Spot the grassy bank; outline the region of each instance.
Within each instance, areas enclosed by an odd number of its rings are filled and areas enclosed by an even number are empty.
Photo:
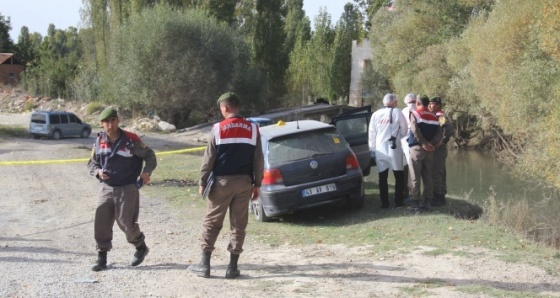
[[[21,137],[19,138],[28,137],[29,135],[28,130],[27,128],[22,126],[4,125],[0,125],[0,137]]]
[[[467,219],[476,208],[465,199],[450,199],[447,206],[435,208],[433,213],[411,214],[402,209],[380,210],[375,174],[366,178],[366,202],[363,209],[353,210],[344,206],[328,206],[288,215],[276,219],[269,223],[256,222],[251,215],[248,234],[265,244],[273,246],[281,245],[344,244],[350,246],[367,246],[373,255],[381,255],[398,252],[407,253],[421,246],[428,246],[435,249],[428,253],[433,255],[450,254],[477,258],[477,253],[484,253],[488,250],[494,252],[497,258],[509,262],[525,262],[543,268],[548,272],[557,275],[560,268],[560,252],[552,248],[528,240],[522,233],[495,223],[495,219],[484,215],[482,219]],[[189,206],[185,209],[185,217],[200,221],[206,205],[197,194],[198,171],[202,153],[190,155],[184,154],[162,156],[158,158],[159,164],[152,186],[145,189],[146,194],[165,198],[180,206]]]

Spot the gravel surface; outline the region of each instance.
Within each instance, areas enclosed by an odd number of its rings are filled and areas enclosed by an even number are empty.
[[[141,196],[140,228],[144,231],[150,251],[144,263],[137,267],[127,266],[135,250],[126,241],[122,232],[115,226],[114,248],[109,254],[109,270],[94,272],[89,269],[96,259],[95,244],[93,237],[93,217],[98,183],[87,172],[85,162],[68,163],[37,165],[0,165],[1,184],[0,197],[0,297],[128,297],[133,296],[174,297],[295,297],[402,297],[413,296],[466,297],[487,297],[483,294],[468,294],[460,291],[460,286],[474,286],[492,289],[522,291],[527,294],[560,297],[560,280],[538,268],[521,264],[509,264],[498,260],[488,251],[471,249],[466,255],[477,255],[473,258],[448,254],[435,256],[423,254],[433,248],[421,246],[408,255],[397,252],[380,256],[373,254],[370,246],[352,247],[319,244],[302,246],[284,245],[271,247],[258,241],[249,234],[240,260],[241,278],[227,281],[224,276],[229,256],[225,249],[228,242],[227,227],[222,231],[212,258],[212,277],[207,279],[194,276],[186,270],[188,264],[198,262],[200,254],[198,239],[202,215],[186,216],[185,210],[175,208],[165,198]],[[88,157],[92,139],[64,139],[59,141],[5,138],[0,135],[0,161],[59,159]],[[146,135],[146,143],[158,150],[183,146],[188,139],[197,143],[198,133],[180,135]],[[0,114],[0,124],[26,124],[27,116]]]

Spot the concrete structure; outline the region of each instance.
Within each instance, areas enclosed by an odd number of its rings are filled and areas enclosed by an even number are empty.
[[[363,96],[361,80],[361,76],[366,66],[371,63],[372,55],[372,49],[369,43],[369,39],[363,39],[361,43],[358,43],[356,40],[352,41],[352,52],[351,54],[352,58],[351,79],[350,88],[349,105],[355,107],[359,107],[363,106]]]
[[[25,67],[16,59],[12,53],[0,53],[0,84],[7,85],[12,85],[14,86],[21,82],[21,75]]]

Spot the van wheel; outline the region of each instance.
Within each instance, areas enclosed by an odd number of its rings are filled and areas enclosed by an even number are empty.
[[[33,134],[32,137],[34,139],[40,139],[40,136],[35,134]]]
[[[265,215],[264,209],[261,202],[260,201],[260,197],[259,199],[252,201],[251,202],[254,215],[256,220],[260,222],[268,222],[272,219],[269,217]]]
[[[91,132],[92,131],[87,128],[84,128],[81,133],[81,135],[80,133],[81,138],[88,138],[90,136]]]
[[[57,140],[59,140],[61,137],[62,136],[60,131],[58,130],[54,130],[56,131],[53,131],[52,135],[52,139]]]

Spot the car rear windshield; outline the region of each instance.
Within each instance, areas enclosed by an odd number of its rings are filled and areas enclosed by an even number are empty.
[[[32,114],[31,117],[31,122],[34,123],[41,124],[45,124],[46,122],[46,115],[44,114]]]
[[[297,160],[305,159],[322,155],[335,153],[348,150],[347,144],[344,138],[338,132],[335,128],[323,129],[294,134],[273,139],[269,141],[268,150],[268,160],[270,165],[274,165]]]

